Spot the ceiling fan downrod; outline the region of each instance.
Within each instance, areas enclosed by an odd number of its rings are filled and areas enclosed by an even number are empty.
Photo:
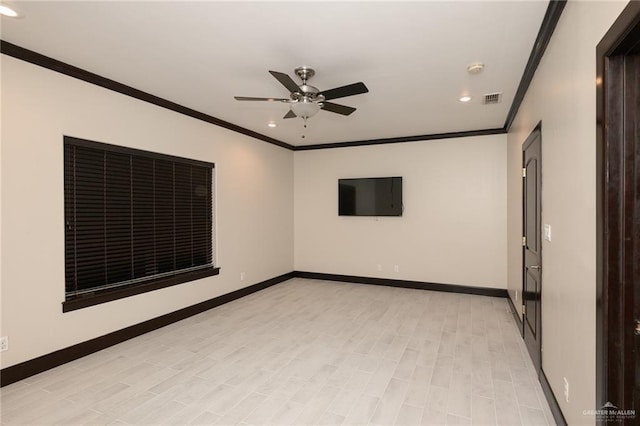
[[[299,67],[294,70],[295,73],[302,81],[304,87],[307,83],[307,80],[311,79],[315,74],[315,70],[311,68],[304,66],[300,67]]]

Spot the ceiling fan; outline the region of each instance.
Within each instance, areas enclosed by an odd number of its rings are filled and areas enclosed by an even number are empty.
[[[275,71],[269,71],[279,82],[289,90],[290,94],[290,98],[267,98],[235,96],[235,99],[241,101],[262,101],[281,102],[289,104],[290,109],[283,118],[285,119],[299,117],[305,120],[314,115],[321,109],[331,112],[347,116],[354,112],[355,108],[326,101],[334,99],[366,93],[370,90],[361,82],[351,84],[324,91],[321,91],[315,87],[307,84],[308,80],[315,75],[314,69],[307,67],[299,67],[294,70],[296,75],[302,80],[302,84],[298,85],[290,76],[284,73]]]

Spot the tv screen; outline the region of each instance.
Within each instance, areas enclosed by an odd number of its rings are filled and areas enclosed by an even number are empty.
[[[402,177],[383,177],[381,178],[373,178],[339,179],[339,216],[402,216],[403,211],[402,196]]]

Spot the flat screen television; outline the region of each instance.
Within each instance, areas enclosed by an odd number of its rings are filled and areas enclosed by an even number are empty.
[[[381,177],[379,178],[369,178],[339,179],[339,216],[402,216],[403,211],[402,194],[402,177]]]

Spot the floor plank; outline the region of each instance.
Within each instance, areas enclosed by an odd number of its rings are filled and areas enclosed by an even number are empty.
[[[294,279],[0,389],[1,425],[47,424],[241,424],[246,425],[279,424],[389,425],[438,424],[547,424],[552,420],[530,360],[504,299],[472,295],[301,279]]]

